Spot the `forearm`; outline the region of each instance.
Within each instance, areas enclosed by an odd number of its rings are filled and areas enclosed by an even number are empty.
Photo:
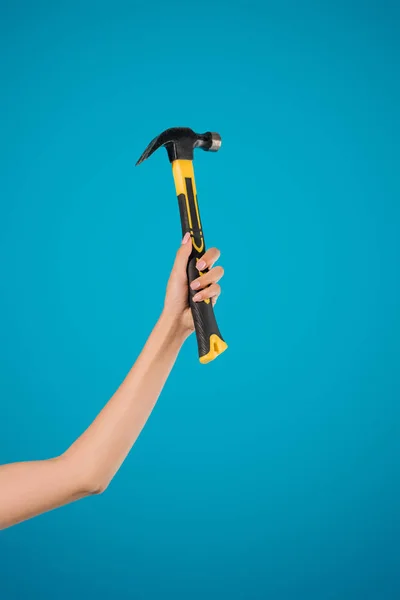
[[[83,434],[69,449],[64,456],[80,464],[82,469],[86,472],[94,492],[102,491],[108,484],[132,447],[148,418],[157,400],[176,359],[180,349],[188,333],[167,316],[163,314],[157,323],[138,359],[119,388],[95,420]]]
[[[0,467],[0,529],[11,525],[88,495],[103,491],[118,469],[139,435],[153,408],[178,355],[180,348],[189,333],[163,313],[136,362],[122,384],[91,425],[62,456],[50,460],[11,464]]]

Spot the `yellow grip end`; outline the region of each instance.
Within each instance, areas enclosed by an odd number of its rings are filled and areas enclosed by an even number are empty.
[[[222,354],[228,347],[226,343],[216,334],[212,334],[210,337],[210,351],[199,359],[202,364],[206,364],[210,362],[215,359],[218,355]]]

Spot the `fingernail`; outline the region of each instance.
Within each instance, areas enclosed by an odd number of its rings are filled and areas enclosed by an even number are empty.
[[[201,300],[201,293],[198,293],[193,296],[193,301],[196,302]]]
[[[190,285],[193,290],[198,289],[200,286],[200,281],[198,280],[194,280],[196,281],[193,281]]]
[[[189,241],[190,237],[190,233],[188,232],[186,232],[182,240],[182,245],[186,244]]]
[[[203,260],[199,260],[196,265],[196,267],[199,271],[205,268],[206,266],[206,262]]]

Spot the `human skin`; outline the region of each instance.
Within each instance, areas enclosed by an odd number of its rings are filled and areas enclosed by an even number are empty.
[[[168,284],[163,310],[141,353],[123,382],[89,427],[62,455],[46,460],[16,463],[0,466],[0,530],[45,512],[90,495],[102,493],[107,487],[129,452],[139,435],[154,407],[184,342],[195,328],[188,303],[188,286],[186,268],[191,251],[190,235],[186,234],[178,251]],[[210,298],[215,305],[220,293],[219,279],[223,276],[223,267],[213,266],[220,254],[217,249],[213,248],[206,252],[198,266],[199,271],[209,267],[208,272],[192,282],[191,287],[196,291],[195,302]]]

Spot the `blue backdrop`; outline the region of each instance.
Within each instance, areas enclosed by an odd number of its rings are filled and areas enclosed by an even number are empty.
[[[0,19],[0,463],[53,456],[65,450],[97,414],[129,369],[159,314],[168,273],[181,235],[171,171],[163,152],[136,170],[133,165],[151,137],[171,125],[221,131],[224,146],[218,155],[197,154],[195,171],[207,243],[221,247],[226,275],[217,314],[230,350],[209,366],[198,365],[194,338],[187,343],[152,417],[125,464],[105,494],[80,502],[0,533],[0,599],[154,599],[392,600],[400,597],[399,504],[400,413],[399,160],[400,156],[399,5],[393,1],[175,2],[1,1]]]

